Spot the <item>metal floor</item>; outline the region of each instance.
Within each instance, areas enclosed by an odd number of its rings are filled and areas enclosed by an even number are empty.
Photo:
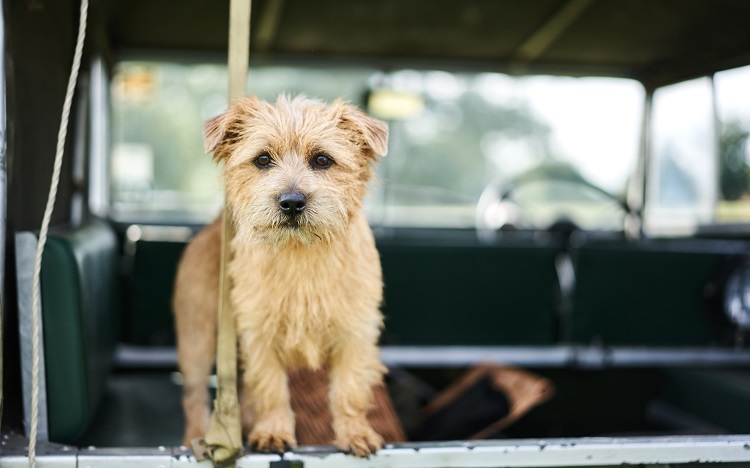
[[[91,446],[104,447],[129,447],[180,446],[184,421],[180,402],[181,387],[171,380],[170,371],[152,371],[129,371],[116,373],[108,378],[104,395],[95,415],[91,427],[76,445],[83,447]]]

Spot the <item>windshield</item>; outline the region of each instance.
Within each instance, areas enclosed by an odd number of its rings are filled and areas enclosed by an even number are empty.
[[[644,91],[638,82],[624,79],[540,76],[516,77],[498,73],[398,70],[387,73],[367,68],[308,68],[276,66],[250,68],[248,91],[270,101],[281,93],[306,95],[329,101],[341,96],[390,123],[389,155],[379,165],[379,181],[374,184],[367,205],[369,219],[374,225],[434,227],[473,227],[479,223],[498,224],[498,207],[512,202],[513,222],[522,227],[538,227],[564,217],[590,229],[617,227],[617,216],[599,216],[614,199],[623,199],[628,179],[636,164]],[[202,151],[202,121],[219,113],[226,107],[226,67],[221,65],[133,61],[119,63],[112,81],[113,141],[110,163],[110,216],[122,221],[205,222],[217,215],[222,198],[218,167]],[[559,189],[560,180],[574,188]],[[551,185],[539,179],[554,179]]]

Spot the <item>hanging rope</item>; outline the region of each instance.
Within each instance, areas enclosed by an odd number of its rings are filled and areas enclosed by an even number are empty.
[[[80,7],[79,27],[73,60],[63,107],[51,182],[48,199],[41,226],[35,258],[32,287],[32,363],[31,416],[30,420],[28,454],[30,467],[35,467],[37,434],[38,430],[39,382],[40,337],[39,329],[40,311],[39,299],[40,277],[42,257],[47,238],[49,226],[57,194],[71,107],[79,70],[86,31],[88,0],[82,0]]]

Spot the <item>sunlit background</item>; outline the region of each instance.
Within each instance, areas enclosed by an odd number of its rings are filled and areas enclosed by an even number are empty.
[[[251,68],[248,91],[270,101],[281,93],[306,95],[328,101],[342,96],[390,123],[390,152],[378,168],[380,176],[366,205],[373,225],[470,228],[484,222],[496,229],[507,223],[522,228],[540,228],[563,217],[587,229],[618,229],[624,214],[606,204],[625,199],[636,170],[641,146],[645,91],[638,82],[626,79],[543,76],[516,77],[497,73],[398,70],[387,73],[363,68],[302,68],[277,66]],[[218,168],[202,150],[202,122],[225,109],[226,67],[221,65],[131,61],[119,63],[112,85],[113,125],[110,208],[114,219],[204,223],[217,215],[222,195]],[[747,136],[750,125],[750,66],[663,88],[655,92],[648,141],[650,145],[645,222],[653,233],[682,233],[700,224],[750,221]],[[500,205],[489,207],[479,202],[492,192]],[[506,207],[503,197],[512,191],[514,208]],[[560,181],[583,188],[561,187]]]

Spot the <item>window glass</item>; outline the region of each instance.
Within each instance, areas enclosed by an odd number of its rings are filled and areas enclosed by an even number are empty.
[[[112,89],[113,108],[112,121],[113,126],[110,168],[111,172],[111,214],[115,219],[133,221],[207,221],[209,213],[217,214],[221,198],[218,170],[202,150],[201,119],[220,109],[226,98],[222,84],[226,82],[226,72],[224,68],[207,65],[192,66],[164,63],[136,63],[120,63],[114,75]]]
[[[645,227],[650,234],[688,234],[698,226],[712,221],[716,202],[717,176],[716,154],[717,150],[711,82],[707,77],[660,88],[656,91],[653,98],[651,152],[646,196]]]
[[[280,93],[302,93],[329,101],[341,97],[361,106],[368,106],[371,113],[390,122],[389,153],[378,169],[380,176],[366,204],[371,223],[390,226],[471,227],[484,222],[494,229],[505,223],[528,228],[545,227],[563,217],[589,229],[621,229],[622,210],[617,201],[623,198],[627,182],[636,162],[643,97],[642,87],[633,80],[539,76],[516,77],[495,73],[399,70],[385,73],[363,68],[337,68],[257,67],[250,70],[248,89],[262,98],[272,100]],[[221,112],[226,106],[226,68],[221,65],[144,62],[123,62],[117,67],[113,83],[113,145],[111,153],[110,210],[113,218],[132,221],[205,222],[217,214],[222,200],[218,168],[202,150],[202,121]]]
[[[637,82],[619,79],[554,77],[550,76],[513,77],[496,73],[449,73],[441,71],[422,72],[406,70],[390,74],[385,81],[395,91],[413,93],[422,99],[423,107],[411,117],[391,122],[392,153],[385,168],[386,189],[383,220],[384,224],[402,226],[481,226],[499,228],[506,224],[522,228],[545,228],[562,218],[589,229],[622,229],[623,210],[614,199],[623,199],[628,178],[636,163],[643,90]]]
[[[191,222],[207,222],[218,214],[223,199],[219,168],[202,149],[202,122],[220,113],[226,108],[227,71],[225,65],[168,63],[160,62],[122,62],[116,69],[112,84],[113,114],[113,140],[110,165],[110,216],[123,221],[178,223]],[[340,97],[356,103],[363,98],[367,80],[373,70],[359,69],[337,69],[327,70],[284,67],[254,68],[250,71],[248,89],[263,99],[274,100],[279,93],[300,94],[331,100]]]
[[[747,142],[750,131],[750,66],[717,73],[714,78],[719,124],[719,148],[720,152],[719,175],[719,200],[716,212],[716,221],[720,223],[731,223],[750,222],[750,147]]]

